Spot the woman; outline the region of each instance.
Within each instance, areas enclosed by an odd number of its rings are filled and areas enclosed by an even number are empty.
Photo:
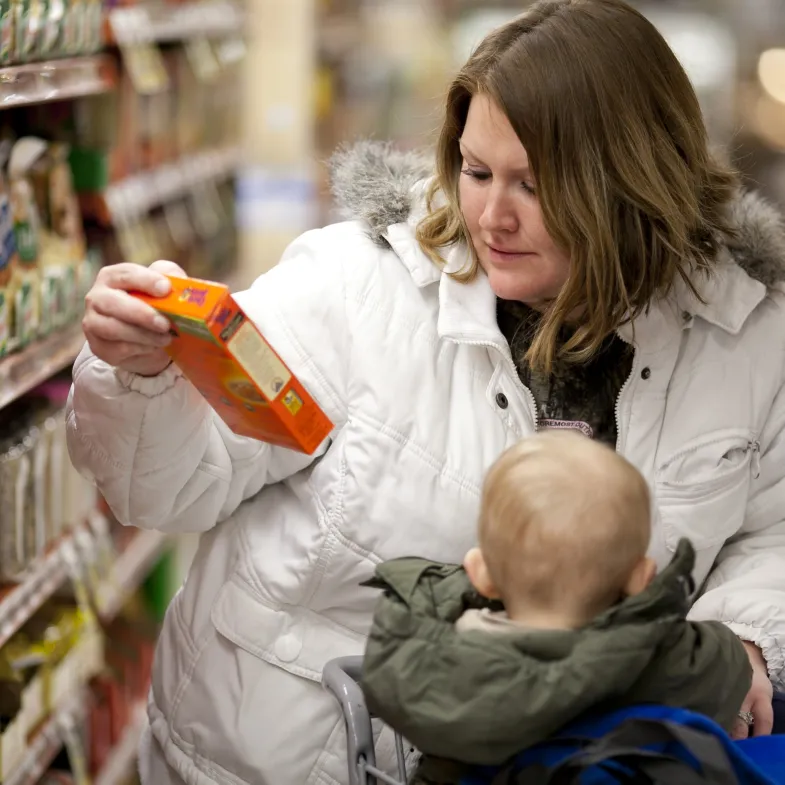
[[[656,499],[657,517],[651,555],[663,566],[682,535],[697,549],[695,618],[723,620],[745,641],[755,675],[738,731],[770,732],[773,686],[785,681],[785,232],[770,208],[739,190],[736,175],[711,160],[697,100],[681,67],[654,27],[620,0],[545,1],[487,37],[451,86],[432,185],[418,162],[367,144],[340,158],[335,183],[354,220],[305,234],[239,301],[336,425],[314,458],[232,435],[163,353],[167,325],[126,292],[165,293],[168,262],[144,269],[125,264],[104,269],[88,297],[84,326],[89,345],[76,364],[68,422],[71,454],[77,466],[94,477],[121,523],[204,535],[188,580],[168,611],[158,650],[142,759],[143,782],[163,785],[346,783],[342,721],[317,681],[327,659],[361,652],[376,596],[360,586],[380,560],[406,554],[457,562],[473,543],[480,485],[485,469],[506,447],[544,427],[574,427],[612,444],[646,475]]]

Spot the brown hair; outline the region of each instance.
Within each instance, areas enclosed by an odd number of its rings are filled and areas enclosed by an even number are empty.
[[[697,296],[691,274],[711,271],[720,243],[732,234],[725,210],[738,185],[737,175],[712,159],[699,103],[687,75],[661,35],[647,19],[622,0],[541,0],[519,17],[488,35],[455,78],[447,95],[446,114],[437,147],[437,173],[428,196],[429,215],[417,226],[419,244],[436,263],[443,263],[439,250],[459,240],[471,244],[459,203],[458,186],[462,160],[459,145],[472,96],[485,94],[505,113],[528,155],[546,228],[554,242],[567,251],[571,260],[569,279],[544,316],[527,358],[533,366],[549,372],[556,354],[558,330],[576,309],[583,314],[581,324],[561,351],[566,361],[583,362],[592,357],[609,334],[642,313],[652,299],[666,295],[678,275]],[[478,272],[476,255],[470,267],[455,274],[456,279],[469,282]],[[447,203],[437,209],[434,199],[440,191]]]
[[[634,568],[647,552],[651,531],[649,489],[643,477],[629,462],[608,447],[573,431],[545,431],[520,441],[501,455],[489,471],[484,482],[479,523],[479,544],[489,575],[511,615],[523,609],[568,614],[585,622],[618,601]]]

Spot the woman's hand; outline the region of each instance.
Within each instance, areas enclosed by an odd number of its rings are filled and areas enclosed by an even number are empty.
[[[186,273],[173,262],[159,261],[147,267],[129,263],[122,263],[101,269],[93,286],[85,298],[86,309],[82,323],[85,336],[94,354],[109,365],[145,376],[155,376],[167,368],[171,361],[164,349],[170,341],[170,322],[150,306],[129,294],[132,290],[161,297],[169,293],[171,285],[165,275],[184,277]]]
[[[733,739],[743,739],[751,735],[758,736],[771,734],[773,724],[773,688],[769,678],[767,665],[759,647],[751,643],[744,641],[744,645],[750,660],[753,672],[751,688],[740,709],[740,713],[750,712],[754,719],[754,724],[751,728],[740,718],[738,718],[731,734]]]

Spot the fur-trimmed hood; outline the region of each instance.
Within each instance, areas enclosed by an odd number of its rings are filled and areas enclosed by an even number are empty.
[[[360,220],[367,224],[370,236],[378,244],[385,245],[384,234],[389,226],[409,220],[411,215],[422,210],[422,191],[416,187],[433,174],[433,163],[427,156],[418,152],[401,152],[388,143],[365,141],[340,150],[331,160],[332,190],[339,209],[345,217]],[[746,191],[740,193],[732,205],[732,221],[738,236],[728,247],[733,259],[751,277],[768,286],[785,281],[785,220],[780,212],[755,192]]]

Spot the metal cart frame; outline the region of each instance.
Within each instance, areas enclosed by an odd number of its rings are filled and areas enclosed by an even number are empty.
[[[396,732],[395,737],[395,745],[398,773],[398,780],[376,767],[376,754],[371,715],[359,684],[363,659],[360,655],[330,660],[323,669],[322,684],[327,691],[333,694],[340,704],[346,725],[347,747],[350,785],[406,785],[407,777],[403,740]]]

